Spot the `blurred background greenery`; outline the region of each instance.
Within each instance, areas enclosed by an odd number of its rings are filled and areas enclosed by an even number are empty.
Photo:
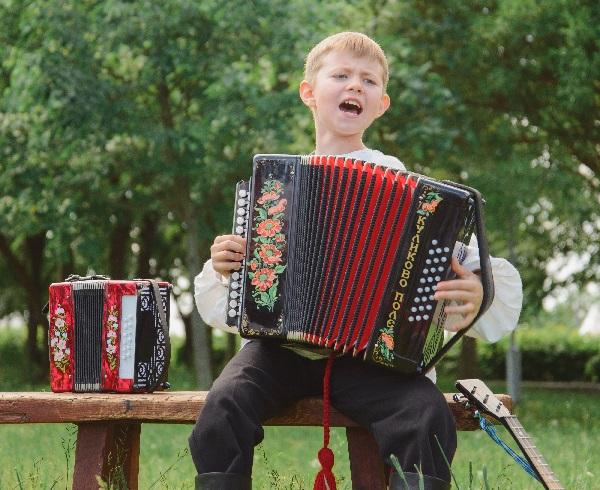
[[[542,307],[562,302],[567,326],[575,329],[592,301],[599,274],[600,120],[600,7],[593,0],[450,0],[443,2],[392,0],[317,1],[279,0],[128,1],[0,0],[0,318],[13,314],[27,326],[25,355],[41,377],[46,374],[46,325],[41,312],[49,284],[72,274],[101,273],[115,278],[160,277],[174,282],[175,308],[183,321],[185,336],[180,359],[194,370],[197,386],[207,388],[223,361],[235,351],[235,339],[229,339],[223,352],[213,348],[213,337],[194,310],[191,298],[192,279],[199,271],[215,235],[227,232],[231,227],[234,182],[250,175],[253,153],[308,153],[313,149],[311,116],[296,94],[308,48],[328,34],[342,30],[361,30],[381,42],[391,62],[391,110],[367,133],[367,144],[399,157],[411,170],[467,183],[481,190],[487,199],[487,226],[493,254],[510,259],[521,272],[525,290],[523,319],[536,328],[542,318],[557,323]]]

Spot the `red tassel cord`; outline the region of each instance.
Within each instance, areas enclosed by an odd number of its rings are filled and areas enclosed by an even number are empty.
[[[318,453],[318,457],[322,468],[316,476],[313,489],[316,490],[336,490],[336,482],[332,470],[334,463],[334,455],[331,449],[328,447],[330,439],[329,411],[330,383],[331,371],[333,362],[335,355],[333,352],[328,359],[326,364],[323,382],[323,418],[324,440],[323,446]]]

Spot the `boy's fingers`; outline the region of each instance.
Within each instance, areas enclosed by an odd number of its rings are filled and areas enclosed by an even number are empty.
[[[452,270],[460,277],[471,274],[473,274],[470,270],[461,265],[457,258],[458,257],[452,256],[451,265]]]
[[[465,289],[464,290],[452,289],[453,290],[436,291],[434,298],[437,300],[445,299],[443,300],[468,301],[475,298],[476,294],[475,290]]]
[[[243,254],[245,253],[245,239],[234,235],[218,237],[217,238],[211,247],[211,253],[213,256],[218,253],[222,251],[227,251],[227,250]],[[217,241],[220,237],[222,240]],[[225,238],[227,237],[235,237],[233,238]]]
[[[452,279],[454,280],[443,281],[439,283],[436,288],[436,291],[462,290],[468,291],[472,291],[477,289],[478,285],[476,282],[470,280],[462,279]]]
[[[446,306],[444,311],[448,314],[460,314],[465,315],[474,312],[475,308],[474,303],[468,302],[463,304],[457,305],[450,305]]]
[[[213,255],[213,261],[221,262],[236,261],[240,261],[244,258],[242,253],[235,252],[228,250],[224,250],[219,252],[218,252]]]

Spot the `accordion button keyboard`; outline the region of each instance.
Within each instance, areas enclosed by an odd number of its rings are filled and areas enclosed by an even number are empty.
[[[233,233],[242,237],[246,236],[250,212],[249,208],[250,204],[250,193],[248,187],[250,183],[241,181],[237,184],[236,193],[233,229]],[[241,311],[243,297],[242,296],[242,276],[239,272],[235,271],[231,273],[228,293],[229,307],[227,314],[227,324],[231,326],[237,326]],[[245,261],[241,261],[243,271],[245,267]]]

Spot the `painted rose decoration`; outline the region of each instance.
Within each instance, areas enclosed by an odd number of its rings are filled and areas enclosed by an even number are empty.
[[[426,216],[433,213],[436,209],[439,204],[443,199],[438,193],[434,192],[428,192],[424,197],[420,205],[420,207],[417,211],[417,215],[418,214]]]
[[[107,356],[107,360],[109,365],[112,370],[116,369],[117,363],[117,343],[119,326],[118,321],[118,314],[117,307],[114,305],[110,307],[106,324],[106,343],[105,348]]]
[[[288,200],[282,197],[284,187],[281,182],[272,179],[266,181],[261,189],[261,195],[256,201],[257,205],[254,209],[255,213],[253,229],[256,233],[254,240],[254,253],[248,264],[250,269],[248,275],[252,286],[251,293],[256,304],[272,311],[279,296],[278,287],[280,274],[284,272],[286,266],[282,264],[284,251],[286,246],[286,238],[282,231],[284,214]]]
[[[50,340],[50,354],[56,368],[65,374],[70,362],[70,349],[67,344],[68,336],[68,325],[66,322],[66,317],[64,308],[59,304],[52,315],[51,320],[53,327],[53,334]]]

